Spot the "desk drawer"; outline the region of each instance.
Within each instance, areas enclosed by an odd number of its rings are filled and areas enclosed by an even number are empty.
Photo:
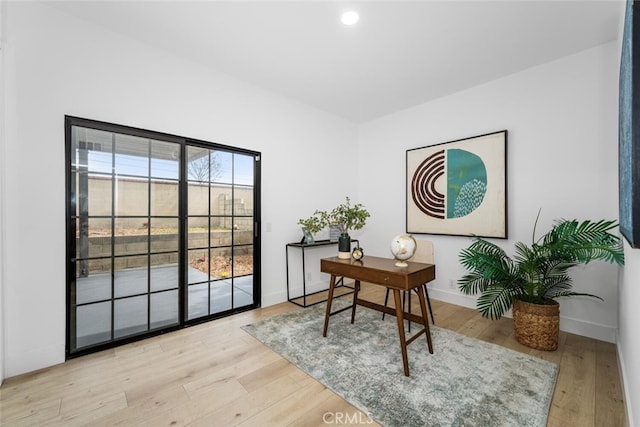
[[[385,272],[379,272],[368,270],[362,270],[359,275],[359,280],[391,287],[403,289],[406,287],[407,277],[403,275],[397,275]]]
[[[363,262],[339,259],[335,257],[321,260],[321,271],[336,276],[348,277],[353,279],[385,286],[391,288],[406,290],[414,288],[435,279],[435,265],[415,263],[411,263],[407,268],[395,266],[395,260],[373,257],[367,257]]]
[[[404,289],[407,282],[407,276],[403,274],[393,274],[393,272],[369,269],[361,266],[349,264],[341,264],[321,261],[321,271],[327,273],[338,276],[342,276],[366,282],[390,286]]]

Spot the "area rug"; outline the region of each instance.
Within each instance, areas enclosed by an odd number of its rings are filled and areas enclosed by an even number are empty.
[[[396,318],[388,315],[383,322],[380,313],[364,307],[358,307],[355,324],[350,325],[350,310],[331,316],[327,338],[322,337],[325,304],[321,304],[314,307],[287,312],[242,328],[382,425],[389,426],[545,426],[559,366],[550,362],[433,326],[431,327],[434,354],[429,354],[424,335],[408,346],[410,377],[404,376]],[[335,301],[334,307],[344,305],[348,301]],[[411,334],[417,332],[417,324],[412,324]]]

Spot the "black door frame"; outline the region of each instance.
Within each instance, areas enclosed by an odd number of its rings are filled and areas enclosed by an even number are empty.
[[[99,351],[216,319],[260,307],[261,302],[261,156],[260,152],[159,132],[72,116],[65,115],[65,169],[66,275],[66,331],[65,354],[67,359]],[[73,292],[76,276],[76,245],[75,232],[76,200],[71,188],[72,180],[72,127],[81,127],[180,144],[181,158],[179,187],[179,261],[178,324],[146,332],[76,349],[71,349],[71,311],[74,307]],[[186,189],[188,184],[185,152],[187,146],[196,146],[250,156],[254,157],[253,208],[253,304],[216,313],[187,321],[187,298],[188,284],[186,262],[188,252],[187,241],[189,232],[186,228],[187,214],[187,204]]]

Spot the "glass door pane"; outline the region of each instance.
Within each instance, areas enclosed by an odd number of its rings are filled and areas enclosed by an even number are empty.
[[[71,284],[70,317],[70,352],[151,331],[156,328],[179,324],[179,227],[180,144],[77,126],[71,126],[71,201],[76,200],[72,223],[75,229],[75,276]]]
[[[114,227],[113,211],[113,183],[112,179],[113,161],[112,147],[114,138],[111,133],[92,129],[73,127],[71,134],[71,200],[75,201],[72,218],[73,230],[72,236],[75,256],[74,271],[75,275],[71,293],[73,306],[70,307],[71,331],[70,344],[73,349],[89,346],[108,341],[112,338],[112,306],[113,282],[112,278],[113,264],[113,252],[112,239]]]
[[[253,251],[255,218],[253,207],[254,157],[235,153],[194,146],[187,146],[188,191],[188,267],[188,319],[192,320],[235,310],[242,307],[257,304],[254,294],[254,266]]]

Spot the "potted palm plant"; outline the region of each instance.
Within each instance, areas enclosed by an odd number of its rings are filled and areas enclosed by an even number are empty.
[[[338,256],[344,258],[349,258],[351,255],[351,243],[349,234],[349,230],[358,230],[364,227],[366,221],[370,214],[361,203],[352,205],[348,196],[345,201],[330,211],[324,211],[316,210],[312,216],[306,219],[300,219],[298,223],[314,233],[328,226],[337,226],[340,231],[340,236],[338,240]]]
[[[540,211],[534,225],[532,243],[528,246],[521,242],[516,243],[513,257],[508,256],[502,248],[481,238],[476,238],[469,247],[461,251],[459,258],[468,273],[458,280],[459,289],[466,294],[480,294],[476,305],[482,316],[497,319],[512,307],[516,340],[530,347],[545,350],[553,350],[557,348],[559,328],[559,305],[555,298],[574,296],[586,296],[602,299],[594,294],[572,292],[572,280],[568,273],[575,266],[597,260],[624,265],[624,254],[621,238],[609,232],[618,225],[615,221],[594,221],[560,220],[555,222],[551,230],[536,240],[535,233]]]

